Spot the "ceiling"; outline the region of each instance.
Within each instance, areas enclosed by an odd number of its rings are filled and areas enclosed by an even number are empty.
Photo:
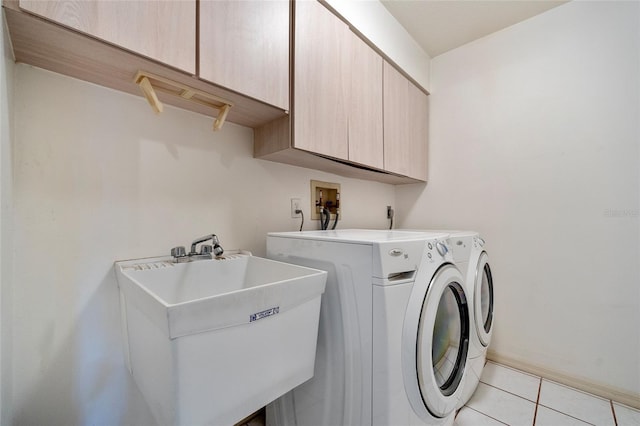
[[[495,0],[491,1],[483,0],[380,0],[389,11],[432,58],[442,53],[522,21],[567,2],[569,0]]]

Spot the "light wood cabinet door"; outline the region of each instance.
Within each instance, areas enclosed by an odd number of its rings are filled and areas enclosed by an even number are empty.
[[[429,110],[429,96],[413,84],[408,81],[408,89],[410,110],[409,113],[409,126],[410,130],[407,148],[412,159],[411,166],[411,170],[409,176],[420,180],[427,181],[428,175],[428,132]]]
[[[350,32],[346,25],[322,5],[316,1],[295,1],[294,92],[293,119],[293,147],[348,161],[347,126],[347,93],[350,82],[348,49]]]
[[[384,170],[424,181],[427,181],[428,108],[428,97],[399,72],[385,61],[383,73],[384,84],[383,88],[384,98]]]
[[[20,0],[19,5],[22,9],[82,32],[192,74],[196,73],[196,52],[195,48],[196,38],[196,0],[150,1],[61,0]]]
[[[199,42],[199,76],[204,79],[278,107],[284,110],[289,110],[289,54],[290,2],[286,0],[245,0],[241,1],[219,0],[200,0],[199,20],[200,24]]]
[[[384,165],[383,124],[383,58],[356,35],[350,31],[350,54],[351,60],[349,100],[348,123],[348,139],[349,161],[374,168],[383,169]]]

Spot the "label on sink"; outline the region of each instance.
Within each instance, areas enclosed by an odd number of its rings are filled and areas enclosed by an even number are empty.
[[[265,318],[279,313],[279,306],[278,306],[256,313],[250,315],[250,322],[256,321]]]

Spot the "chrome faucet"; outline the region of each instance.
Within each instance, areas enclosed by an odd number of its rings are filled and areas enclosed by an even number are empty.
[[[193,241],[189,255],[196,255],[200,254],[213,253],[217,257],[223,254],[224,251],[220,244],[218,237],[214,233],[197,239]],[[212,240],[212,245],[202,245],[200,253],[196,253],[196,245],[204,242],[209,240]]]
[[[221,256],[224,252],[224,251],[220,244],[218,237],[214,233],[197,239],[192,242],[190,253],[187,254],[183,245],[171,249],[171,254],[174,258],[174,261],[178,263],[189,262],[193,260],[206,259],[211,259],[215,256],[217,258]],[[196,250],[196,245],[211,240],[212,244],[202,244],[198,253]]]

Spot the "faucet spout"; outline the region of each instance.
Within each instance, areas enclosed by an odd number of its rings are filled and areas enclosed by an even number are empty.
[[[191,246],[191,250],[189,254],[190,256],[199,254],[196,251],[196,245],[211,240],[213,247],[213,255],[217,257],[221,256],[224,252],[224,251],[220,244],[219,238],[215,234],[211,234],[206,236],[199,238],[193,241]],[[204,253],[199,253],[202,254]]]

